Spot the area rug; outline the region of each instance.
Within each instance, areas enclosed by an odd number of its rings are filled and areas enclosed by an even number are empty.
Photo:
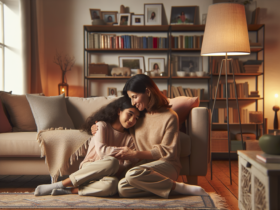
[[[89,196],[70,195],[52,196],[41,196],[37,197],[32,194],[34,193],[0,193],[0,208],[24,208],[28,209],[37,208],[107,208],[116,209],[120,208],[123,209],[180,209],[184,210],[189,209],[224,209],[225,205],[224,199],[215,193],[209,193],[209,196],[191,196],[173,195],[168,199],[164,199],[156,196],[140,198],[123,198],[115,197],[105,198],[101,198]]]

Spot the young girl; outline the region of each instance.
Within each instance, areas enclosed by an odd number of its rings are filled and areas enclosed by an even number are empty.
[[[82,129],[90,134],[91,134],[91,127],[97,120],[98,130],[91,140],[86,156],[80,165],[80,169],[64,180],[56,183],[44,185],[39,185],[35,190],[34,196],[49,195],[73,194],[99,196],[111,196],[117,193],[118,184],[118,180],[115,176],[119,175],[130,165],[133,160],[119,160],[114,157],[112,157],[120,151],[119,147],[125,146],[133,150],[136,150],[131,136],[128,132],[128,128],[135,126],[137,120],[142,114],[138,109],[131,105],[130,99],[126,97],[122,97],[115,100],[92,116],[88,118]]]

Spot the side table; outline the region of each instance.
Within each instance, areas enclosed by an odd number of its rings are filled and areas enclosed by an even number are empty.
[[[238,158],[239,172],[238,189],[238,205],[240,210],[278,210],[280,209],[280,164],[276,163],[264,163],[256,159],[256,155],[264,152],[260,151],[253,151],[237,150]]]

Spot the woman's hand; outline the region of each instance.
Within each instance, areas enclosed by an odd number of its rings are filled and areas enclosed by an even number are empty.
[[[99,127],[95,124],[94,123],[91,127],[91,131],[92,135],[95,135],[96,131],[97,133],[98,128]],[[94,122],[97,123],[97,122],[98,121]]]
[[[114,156],[115,158],[123,160],[127,160],[131,159],[136,158],[136,156],[137,152],[127,147],[119,147],[117,148],[121,150],[115,155]]]

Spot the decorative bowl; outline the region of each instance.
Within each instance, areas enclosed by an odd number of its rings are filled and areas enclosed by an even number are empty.
[[[264,135],[260,137],[259,141],[259,145],[263,152],[268,153],[266,154],[276,155],[280,155],[280,135],[274,135],[264,134]]]
[[[192,77],[196,76],[196,73],[195,72],[191,72],[190,71],[189,76]]]
[[[185,75],[185,71],[177,71],[177,76],[182,77],[186,76]]]
[[[202,71],[198,71],[200,72],[196,72],[196,76],[201,77],[205,76],[204,75],[204,72]]]

